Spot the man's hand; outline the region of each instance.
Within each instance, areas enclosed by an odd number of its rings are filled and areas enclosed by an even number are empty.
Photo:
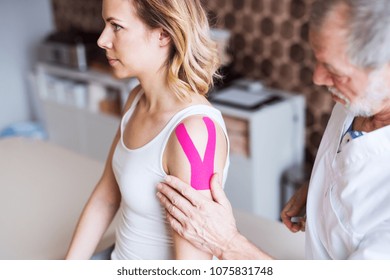
[[[295,193],[288,202],[283,209],[281,213],[281,218],[283,222],[292,232],[305,231],[306,219],[306,210],[305,210],[307,198],[308,188],[308,184],[305,184],[295,192]],[[297,220],[292,220],[292,217],[298,217]]]
[[[228,247],[230,242],[238,233],[231,205],[222,189],[221,185],[218,181],[218,175],[214,174],[211,180],[211,192],[213,201],[200,194],[189,185],[186,184],[176,177],[171,176],[167,176],[165,182],[158,185],[158,191],[157,195],[167,212],[167,218],[173,229],[180,235],[198,248],[204,251],[212,254],[219,258],[222,258],[222,254]]]

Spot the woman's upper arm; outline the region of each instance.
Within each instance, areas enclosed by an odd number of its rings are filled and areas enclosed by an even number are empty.
[[[166,164],[166,170],[168,174],[173,175],[190,184],[204,195],[211,199],[210,189],[210,180],[213,173],[217,172],[222,175],[225,164],[227,155],[227,140],[224,132],[217,122],[207,117],[198,115],[189,117],[182,121],[173,132],[168,142],[166,150],[164,154],[164,160]],[[197,249],[188,242],[176,234],[173,234],[176,257],[178,259],[210,259],[212,256]]]
[[[165,170],[168,174],[173,175],[190,184],[196,189],[201,190],[209,190],[209,181],[213,173],[223,174],[223,172],[227,158],[227,140],[224,132],[217,122],[206,116],[196,115],[187,118],[180,122],[172,133],[169,140],[164,154]],[[205,181],[195,180],[199,176],[204,177]],[[193,185],[191,182],[197,183],[203,185]],[[208,173],[210,177],[205,177]]]

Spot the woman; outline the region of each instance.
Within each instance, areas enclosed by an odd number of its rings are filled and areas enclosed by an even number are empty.
[[[209,28],[206,16],[199,0],[103,0],[103,16],[105,27],[98,41],[98,45],[106,51],[106,56],[117,78],[136,77],[140,82],[140,86],[133,90],[126,102],[121,124],[112,144],[103,174],[82,213],[76,229],[66,259],[87,259],[91,257],[100,239],[118,211],[119,223],[116,232],[116,245],[111,255],[111,259],[211,259],[211,255],[201,252],[171,230],[165,218],[165,213],[156,196],[156,185],[168,174],[181,178],[210,199],[209,182],[212,172],[227,175],[229,143],[221,113],[211,106],[205,97],[213,81],[213,77],[218,66],[216,47],[209,37]]]

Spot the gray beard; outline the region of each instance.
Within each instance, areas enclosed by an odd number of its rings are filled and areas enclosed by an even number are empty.
[[[338,90],[334,87],[328,87],[329,91],[336,96],[345,101],[344,107],[355,117],[371,117],[383,106],[384,102],[390,98],[390,89],[386,87],[386,82],[383,73],[384,67],[376,70],[369,74],[368,83],[363,95],[358,98],[352,102],[347,98]]]

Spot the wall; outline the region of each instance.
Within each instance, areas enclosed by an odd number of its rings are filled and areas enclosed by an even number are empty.
[[[232,69],[236,74],[249,78],[260,79],[266,84],[273,87],[304,94],[307,100],[306,123],[306,157],[307,169],[310,170],[333,104],[330,95],[323,89],[313,85],[311,79],[314,66],[314,59],[307,38],[308,26],[307,22],[309,9],[312,0],[214,0],[210,1],[203,1],[210,15],[211,22],[217,27],[229,29],[232,33],[232,38],[229,50],[233,58]],[[66,30],[73,26],[90,31],[98,31],[102,29],[103,23],[101,16],[101,0],[52,0],[56,25],[59,30]]]
[[[6,126],[16,122],[29,120],[34,117],[31,105],[32,90],[28,80],[28,74],[33,65],[36,60],[35,50],[38,43],[49,31],[53,29],[52,13],[50,0],[36,0],[32,1],[24,0],[0,0],[0,36],[1,40],[0,65],[0,130]]]

